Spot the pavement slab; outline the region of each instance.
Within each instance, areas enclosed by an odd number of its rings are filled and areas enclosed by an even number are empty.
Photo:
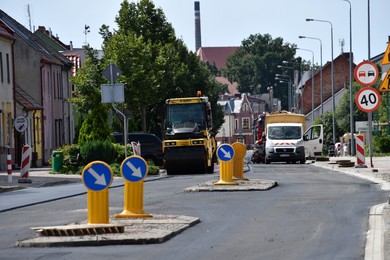
[[[278,185],[276,181],[261,179],[253,179],[251,180],[234,180],[234,182],[238,184],[234,185],[227,185],[229,184],[221,185],[216,185],[214,181],[210,181],[186,188],[184,191],[187,192],[200,192],[235,191],[263,191],[271,189]]]

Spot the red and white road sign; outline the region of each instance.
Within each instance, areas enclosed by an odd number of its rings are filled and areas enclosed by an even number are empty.
[[[375,88],[369,87],[365,87],[361,89],[360,89],[356,95],[356,97],[355,101],[358,108],[364,112],[370,112],[374,111],[379,107],[380,103],[380,99],[381,97],[379,93]]]
[[[362,85],[366,87],[373,85],[378,79],[379,72],[377,67],[373,62],[367,61],[363,61],[356,66],[354,72],[354,76],[357,82]]]

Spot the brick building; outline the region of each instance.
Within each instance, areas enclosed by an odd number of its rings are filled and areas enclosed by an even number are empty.
[[[344,93],[349,88],[349,53],[343,53],[334,59],[334,91],[335,105],[337,108],[337,105]],[[303,95],[297,101],[298,110],[305,114],[308,126],[312,125],[311,118],[312,120],[312,82],[311,75],[297,87],[303,89]],[[332,89],[331,66],[331,62],[327,62],[323,67],[322,75],[323,89],[322,99],[323,111],[325,113],[332,110]],[[314,73],[314,118],[321,116],[321,92],[320,69]],[[352,69],[355,69],[355,64],[352,64]]]

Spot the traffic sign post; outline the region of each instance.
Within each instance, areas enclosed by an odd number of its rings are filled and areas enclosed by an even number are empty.
[[[356,104],[362,111],[366,111],[368,114],[369,134],[368,132],[369,139],[370,155],[371,167],[373,167],[372,158],[373,143],[372,140],[372,111],[376,110],[379,105],[380,101],[380,95],[375,89],[371,88],[367,91],[363,87],[363,90],[359,91],[356,97]],[[366,87],[370,87],[378,80],[379,74],[377,66],[373,62],[367,61],[363,61],[356,66],[354,72],[354,76],[357,82],[362,85]]]
[[[381,96],[378,91],[374,88],[370,87],[367,87],[360,89],[356,95],[356,104],[359,109],[364,112],[372,112],[376,110],[379,106],[380,104]]]
[[[390,92],[390,69],[386,74],[379,88],[379,91],[382,92]]]
[[[15,118],[14,122],[14,126],[17,131],[21,133],[27,130],[28,126],[28,121],[26,117],[22,116],[19,116]]]
[[[373,85],[378,79],[378,74],[379,74],[377,66],[372,62],[368,61],[363,61],[356,66],[354,72],[354,76],[356,80],[359,84],[364,86],[367,87]]]
[[[223,144],[218,147],[217,151],[217,155],[220,161],[220,179],[219,181],[214,183],[214,185],[238,185],[238,183],[234,182],[233,179],[233,164],[234,150],[232,146],[228,144]]]
[[[84,184],[88,190],[87,195],[88,217],[88,224],[109,224],[109,211],[108,200],[109,202],[108,188],[111,184],[113,180],[113,174],[112,170],[109,165],[104,162],[100,161],[94,161],[85,166],[82,172],[82,179]]]
[[[115,218],[139,218],[152,217],[152,215],[145,213],[143,209],[143,193],[144,179],[148,172],[148,167],[146,161],[142,157],[135,155],[126,158],[122,163],[120,169],[122,177],[125,179],[124,198],[124,208],[122,212],[115,215]]]
[[[101,84],[101,93],[102,103],[111,103],[114,110],[120,114],[123,118],[123,129],[124,143],[125,157],[127,157],[127,119],[125,114],[115,107],[114,103],[117,102],[123,103],[125,101],[124,94],[124,84],[114,84],[118,77],[122,76],[122,72],[115,64],[111,63],[103,70],[102,74],[106,79],[110,81],[110,84]]]
[[[246,148],[244,144],[240,142],[236,142],[232,144],[233,150],[234,148],[233,165],[233,175],[234,179],[244,180],[248,180],[248,179],[244,177],[244,158],[246,154]]]

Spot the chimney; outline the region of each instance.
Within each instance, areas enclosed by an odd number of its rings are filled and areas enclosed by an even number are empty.
[[[200,13],[200,3],[199,1],[195,1],[194,3],[195,19],[195,52],[199,51],[198,50],[201,46],[201,30]]]

